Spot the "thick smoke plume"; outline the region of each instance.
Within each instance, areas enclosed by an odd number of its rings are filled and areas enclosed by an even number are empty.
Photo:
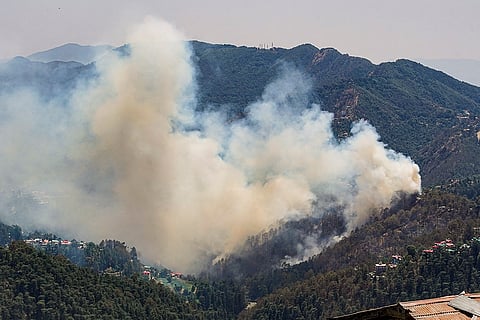
[[[0,144],[1,148],[0,191],[20,190],[39,193],[49,202],[31,214],[13,213],[11,208],[4,208],[1,217],[4,221],[69,233],[90,241],[108,238],[122,239],[138,248],[146,259],[186,272],[196,272],[213,258],[234,251],[247,237],[279,222],[315,214],[314,207],[338,205],[343,207],[349,229],[364,222],[373,209],[387,207],[399,192],[411,193],[420,191],[419,167],[408,158],[384,147],[374,129],[365,120],[354,124],[351,137],[338,143],[331,130],[332,115],[308,103],[309,81],[296,71],[286,68],[279,79],[267,87],[261,100],[248,107],[248,117],[227,126],[219,114],[194,114],[195,73],[190,60],[191,53],[181,35],[166,23],[148,19],[142,25],[134,28],[127,40],[132,51],[128,55],[107,57],[96,63],[100,76],[87,83],[80,83],[67,106],[63,105],[64,98],[43,103],[34,92],[24,90],[2,96],[0,102]],[[202,130],[183,130],[194,127]]]

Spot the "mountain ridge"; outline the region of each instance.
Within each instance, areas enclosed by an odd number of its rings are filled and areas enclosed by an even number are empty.
[[[422,59],[417,59],[419,62],[432,68],[442,70],[446,73],[465,82],[472,84],[476,86],[480,86],[480,61],[473,59]]]
[[[325,110],[334,113],[334,129],[340,138],[348,136],[353,122],[365,118],[376,128],[382,139],[388,146],[413,158],[426,174],[424,181],[425,185],[441,184],[449,178],[464,178],[480,170],[480,159],[468,157],[473,162],[467,163],[458,155],[447,150],[464,150],[470,154],[480,152],[480,147],[471,141],[480,129],[478,118],[480,114],[480,88],[455,79],[444,73],[405,59],[375,64],[364,58],[348,56],[332,48],[319,49],[310,44],[303,44],[290,49],[278,48],[263,49],[250,47],[190,41],[198,86],[198,110],[224,111],[229,121],[244,117],[248,105],[260,99],[265,87],[277,77],[286,64],[298,69],[311,79],[312,85],[309,102],[318,104]],[[80,77],[95,77],[94,64],[82,67],[71,62],[51,62],[43,65],[25,60],[19,65],[20,57],[0,65],[0,91],[17,86],[27,85],[34,86],[46,96],[62,91],[66,87],[71,88]],[[456,172],[446,167],[448,162],[433,162],[430,158],[431,144],[442,146],[440,140],[457,145],[446,148],[445,158],[460,168]],[[123,46],[114,50],[128,54],[128,47]],[[450,172],[452,176],[439,175],[434,172]],[[15,68],[7,67],[16,62]],[[472,150],[464,149],[467,144]],[[461,139],[455,138],[461,133]]]
[[[32,61],[42,62],[46,62],[61,61],[66,62],[73,61],[78,62],[84,64],[88,64],[93,62],[99,59],[103,55],[111,51],[115,47],[108,45],[97,45],[93,46],[89,45],[82,45],[74,43],[69,43],[53,48],[31,54],[25,57]]]
[[[280,63],[287,63],[304,72],[312,79],[313,88],[311,102],[321,105],[322,109],[334,113],[334,127],[339,137],[348,136],[352,123],[361,119],[367,119],[375,127],[385,143],[395,150],[411,156],[427,172],[432,172],[428,156],[424,151],[432,141],[445,134],[446,130],[456,128],[460,131],[469,129],[473,138],[479,129],[476,119],[480,114],[480,88],[457,80],[443,73],[406,59],[383,63],[376,65],[365,59],[342,54],[334,49],[318,49],[310,45],[303,45],[290,49],[262,49],[235,47],[207,47],[193,43],[193,50],[198,72],[200,108],[222,109],[233,118],[242,117],[245,111],[244,106],[259,99],[265,86],[278,75]],[[445,178],[432,175],[424,180],[427,186],[442,183]],[[480,161],[474,160],[469,171],[464,167],[465,174],[474,174],[480,167]],[[469,115],[469,123],[463,118],[466,111]],[[474,145],[472,152],[480,152],[478,146]],[[457,161],[458,165],[467,166],[462,161]],[[466,143],[463,139],[457,143]],[[450,153],[448,157],[456,156]]]

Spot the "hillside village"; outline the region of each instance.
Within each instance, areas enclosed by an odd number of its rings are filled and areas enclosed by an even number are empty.
[[[62,255],[81,266],[87,266],[89,258],[88,248],[96,247],[96,245],[82,241],[72,240],[67,240],[55,237],[52,237],[44,239],[40,238],[30,239],[26,239],[23,241],[36,249],[54,255]],[[193,285],[192,282],[185,280],[182,273],[169,270],[165,268],[152,267],[139,262],[135,272],[141,276],[141,278],[147,281],[154,281],[162,284],[173,291],[183,296],[187,296],[195,293],[192,289]],[[111,263],[105,262],[101,268],[96,270],[103,274],[118,277],[124,275],[125,271],[123,267],[119,268]],[[101,252],[106,249],[102,241],[99,245]],[[134,263],[134,259],[130,259],[130,263]],[[106,243],[110,243],[107,239]],[[127,246],[127,250],[131,251]]]

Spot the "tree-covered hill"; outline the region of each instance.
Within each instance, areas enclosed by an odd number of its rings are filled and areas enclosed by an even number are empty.
[[[432,251],[413,248],[395,264],[386,264],[385,269],[378,268],[376,273],[370,264],[360,264],[333,272],[319,274],[305,281],[299,282],[281,289],[259,301],[257,305],[245,311],[240,315],[238,319],[324,319],[330,317],[393,304],[403,301],[419,300],[449,295],[456,295],[463,291],[470,292],[478,292],[480,288],[480,262],[478,258],[480,247],[480,239],[476,238],[454,244],[455,249],[440,248]]]
[[[289,319],[293,318],[322,319],[327,317],[395,303],[401,301],[420,299],[459,293],[463,291],[475,292],[480,290],[478,254],[480,244],[476,227],[480,227],[479,203],[454,195],[435,190],[428,190],[409,207],[394,211],[386,211],[381,215],[377,216],[347,237],[306,262],[293,266],[262,273],[245,280],[250,297],[254,299],[262,297],[256,306],[243,313],[240,318],[245,319]],[[403,260],[395,267],[387,267],[386,274],[375,274],[375,264],[380,263],[391,264],[392,256],[403,255]],[[447,240],[451,243],[452,247],[437,243]]]
[[[477,280],[479,274],[478,251],[480,247],[475,227],[480,226],[480,203],[436,189],[426,190],[418,197],[406,198],[396,207],[378,214],[349,236],[303,263],[291,266],[287,265],[239,278],[233,277],[227,272],[229,279],[191,279],[196,287],[194,297],[188,305],[181,296],[175,296],[171,290],[137,277],[115,277],[76,267],[61,256],[50,256],[21,242],[13,242],[9,247],[0,249],[2,275],[6,275],[0,290],[4,318],[36,317],[40,319],[57,319],[59,312],[64,312],[64,319],[94,317],[102,319],[117,318],[156,319],[151,308],[166,318],[218,319],[231,318],[243,310],[245,298],[256,300],[257,305],[243,312],[240,317],[247,319],[287,319],[300,317],[316,319],[407,300],[457,293],[462,290],[479,291],[480,286]],[[393,254],[405,257],[397,266],[380,275],[374,273],[375,262],[389,263]],[[431,254],[422,251],[445,239],[450,239],[455,251],[445,247],[435,249]],[[5,227],[5,234],[17,236],[18,227]],[[101,248],[116,247],[114,241],[105,241]],[[282,237],[276,239],[276,246],[282,246]],[[268,252],[268,246],[259,251],[262,255]],[[244,259],[264,259],[251,255]],[[168,306],[161,305],[165,300]]]
[[[212,308],[208,311],[202,311],[200,307],[196,308],[196,303],[189,303],[182,297],[176,294],[169,289],[152,281],[148,281],[136,276],[130,278],[105,275],[100,274],[90,269],[77,267],[62,256],[52,256],[37,250],[22,241],[13,242],[7,247],[0,247],[0,318],[5,319],[223,319],[228,318],[225,313],[216,311]]]
[[[364,118],[369,120],[376,128],[384,141],[392,148],[408,155],[420,164],[426,186],[443,183],[449,178],[464,178],[476,173],[480,168],[480,160],[473,156],[480,151],[480,146],[477,142],[476,132],[480,130],[479,122],[480,110],[480,88],[457,80],[443,73],[409,60],[402,60],[375,65],[365,59],[342,54],[332,48],[319,49],[307,44],[290,49],[273,48],[268,50],[227,45],[214,45],[197,42],[192,42],[199,86],[201,108],[225,108],[232,118],[242,116],[245,106],[260,98],[264,87],[279,74],[286,63],[304,72],[313,81],[313,91],[310,98],[311,102],[318,103],[325,109],[335,114],[334,126],[339,136],[348,135],[352,121]],[[442,152],[442,161],[435,157],[435,151]]]
[[[135,247],[130,248],[123,242],[116,240],[103,240],[99,243],[63,239],[53,234],[36,231],[25,234],[19,226],[10,226],[0,222],[0,246],[8,247],[6,252],[26,247],[22,243],[39,252],[41,258],[45,260],[47,255],[55,258],[47,263],[53,263],[52,269],[57,270],[62,264],[75,271],[84,270],[80,276],[86,274],[96,278],[92,274],[98,275],[102,279],[110,277],[124,279],[127,283],[132,279],[143,282],[150,280],[152,285],[161,286],[162,290],[152,291],[151,286],[140,285],[139,291],[148,290],[140,294],[149,295],[164,294],[163,290],[167,290],[179,297],[182,303],[188,303],[198,315],[196,318],[203,319],[233,319],[238,313],[244,309],[246,296],[244,286],[240,283],[229,280],[214,281],[197,279],[191,275],[185,276],[179,276],[170,270],[157,266],[146,266],[138,259],[137,252]],[[31,249],[21,249],[29,255],[36,255]],[[38,258],[28,260],[24,263],[37,263]],[[90,279],[85,279],[77,285],[80,286],[85,285]],[[65,274],[56,274],[55,279],[60,279],[66,276]],[[13,273],[10,280],[17,281],[17,275]],[[47,288],[51,288],[54,284],[49,283]],[[5,309],[10,309],[10,305],[6,304]],[[156,319],[156,316],[148,316],[148,318]],[[113,306],[112,308],[122,308],[122,306]],[[0,295],[5,293],[0,289]],[[50,273],[50,266],[46,271]],[[180,317],[182,313],[175,314]],[[119,301],[113,301],[112,305]],[[99,311],[98,315],[104,315]],[[36,266],[35,272],[39,270]],[[145,300],[138,303],[143,304]],[[113,284],[117,285],[118,281]]]

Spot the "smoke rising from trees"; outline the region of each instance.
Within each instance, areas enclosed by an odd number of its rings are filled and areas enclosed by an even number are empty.
[[[195,114],[195,70],[191,62],[191,53],[181,34],[168,24],[150,18],[132,30],[127,40],[131,47],[128,55],[112,55],[97,62],[99,76],[87,82],[80,82],[65,106],[62,98],[43,101],[33,91],[25,89],[1,96],[0,143],[1,147],[0,190],[40,190],[51,198],[48,204],[29,214],[14,213],[6,205],[1,214],[3,220],[29,226],[39,226],[93,240],[108,238],[122,239],[137,247],[146,259],[184,272],[196,272],[215,257],[227,254],[242,245],[247,237],[279,222],[315,214],[313,207],[331,206],[332,202],[343,207],[349,230],[364,222],[373,209],[388,207],[399,193],[420,192],[419,167],[408,158],[386,148],[373,127],[364,120],[354,124],[349,138],[338,142],[330,128],[334,116],[309,103],[307,97],[311,89],[309,80],[296,70],[286,67],[279,78],[268,86],[260,100],[248,106],[246,118],[227,125],[220,113]],[[202,130],[184,130],[185,124]]]

